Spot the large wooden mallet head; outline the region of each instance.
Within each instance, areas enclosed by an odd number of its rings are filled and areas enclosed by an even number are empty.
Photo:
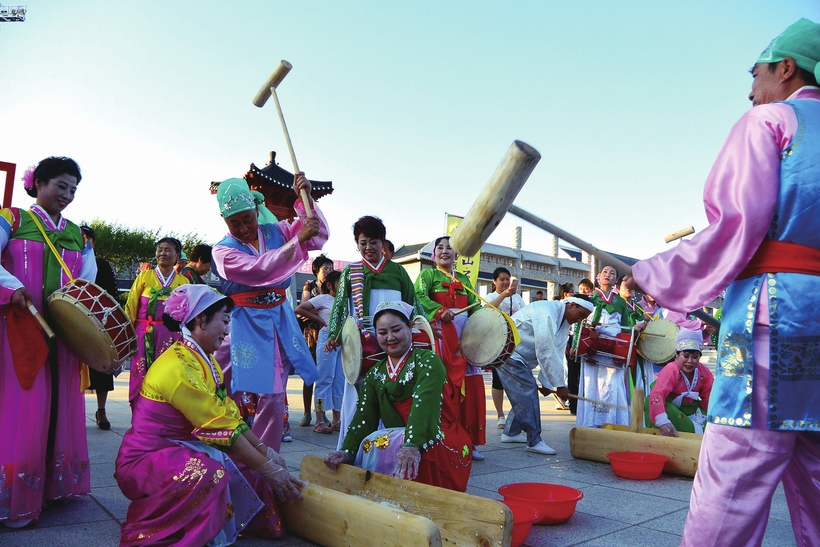
[[[285,60],[281,60],[279,64],[272,73],[269,78],[256,95],[253,100],[253,104],[258,107],[262,108],[271,96],[271,88],[277,88],[282,81],[292,68],[292,64]]]
[[[451,238],[451,246],[463,256],[472,256],[477,253],[512,205],[517,195],[541,158],[540,153],[524,142],[516,140],[512,144],[485,187]]]

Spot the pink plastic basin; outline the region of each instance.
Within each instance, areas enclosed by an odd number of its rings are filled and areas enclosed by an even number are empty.
[[[574,513],[578,501],[583,498],[583,492],[577,489],[566,486],[546,483],[514,483],[500,487],[498,491],[506,501],[520,502],[532,506],[540,515],[534,524],[545,525],[561,524],[568,521]]]
[[[526,540],[531,530],[533,523],[539,518],[539,514],[537,510],[531,506],[523,503],[505,500],[502,502],[509,507],[512,513],[513,519],[513,527],[511,537],[511,547],[520,547]]]
[[[665,456],[651,453],[641,452],[613,452],[605,455],[610,461],[614,473],[618,476],[624,478],[640,480],[653,480],[659,477],[663,470],[665,464],[669,459]]]

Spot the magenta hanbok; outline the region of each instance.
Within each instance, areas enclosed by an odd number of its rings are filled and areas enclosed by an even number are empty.
[[[133,323],[135,328],[138,350],[131,358],[129,388],[129,401],[133,402],[139,393],[142,381],[151,363],[180,338],[180,334],[169,331],[163,324],[162,319],[166,299],[173,289],[189,282],[186,277],[173,271],[167,280],[163,280],[157,268],[139,273],[132,285],[125,308],[126,314]]]
[[[150,368],[138,397],[133,403],[132,426],[125,435],[116,462],[115,478],[123,494],[132,501],[121,530],[121,546],[166,545],[200,547],[204,545],[227,545],[233,543],[239,533],[248,533],[272,539],[285,534],[272,488],[262,476],[232,460],[226,452],[238,436],[249,429],[242,420],[238,408],[225,392],[222,372],[213,359],[207,359],[190,339],[183,338],[166,351]]]
[[[58,340],[48,359],[41,363],[26,363],[34,375],[31,387],[24,388],[16,371],[7,330],[7,320],[10,316],[9,303],[15,290],[23,286],[31,293],[33,304],[41,314],[47,315],[47,296],[69,281],[27,210],[3,209],[0,213],[0,248],[3,252],[0,270],[0,391],[0,437],[3,443],[0,452],[0,521],[37,518],[45,500],[63,499],[90,494],[90,482],[84,399],[81,384],[84,365]],[[31,209],[37,216],[50,240],[54,243],[73,277],[93,280],[96,276],[96,264],[92,248],[84,246],[79,227],[63,218],[55,225],[44,210],[34,204]]]

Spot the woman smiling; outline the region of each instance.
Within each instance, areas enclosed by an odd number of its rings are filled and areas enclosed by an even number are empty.
[[[129,401],[133,402],[139,393],[143,378],[152,364],[159,355],[179,339],[179,335],[168,331],[161,320],[166,299],[174,288],[189,283],[187,278],[176,273],[174,268],[182,252],[181,243],[176,238],[164,237],[157,242],[155,254],[157,265],[154,269],[144,271],[139,274],[132,285],[124,311],[134,324],[137,337],[138,347],[137,353],[131,358]]]
[[[97,270],[93,250],[90,245],[84,245],[80,228],[62,216],[63,210],[72,202],[81,177],[79,166],[69,157],[49,157],[27,171],[23,177],[25,192],[37,201],[29,210],[10,208],[0,210],[0,249],[2,253],[0,272],[0,429],[4,445],[0,452],[0,521],[10,528],[20,528],[36,522],[45,501],[87,495],[90,491],[84,400],[81,388],[81,374],[84,367],[59,339],[49,348],[35,325],[32,332],[22,330],[32,318],[27,309],[30,303],[42,314],[47,316],[47,297],[69,280],[67,272],[73,277],[94,281]]]

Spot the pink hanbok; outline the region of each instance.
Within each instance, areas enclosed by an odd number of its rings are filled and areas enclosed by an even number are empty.
[[[125,434],[116,462],[115,478],[123,494],[132,501],[121,531],[121,546],[147,545],[156,546],[166,545],[198,547],[233,543],[240,532],[271,538],[279,537],[285,534],[272,488],[260,475],[231,459],[225,451],[242,432],[248,430],[235,404],[225,393],[223,374],[214,360],[207,359],[190,339],[184,338],[166,351],[149,369],[139,395],[133,404],[132,428]]]
[[[47,296],[69,281],[26,210],[4,209],[0,213],[0,248],[2,252],[2,266],[0,270],[0,395],[0,436],[2,443],[0,450],[0,521],[36,518],[41,512],[44,500],[66,499],[91,493],[84,398],[81,386],[81,376],[85,367],[58,339],[48,359],[42,363],[28,363],[36,370],[31,387],[24,388],[16,372],[7,332],[8,308],[12,294],[20,287],[26,287],[32,296],[33,304],[41,314],[47,315]],[[42,209],[35,205],[31,207],[74,277],[93,280],[96,276],[96,262],[91,247],[84,247],[81,232],[77,226],[63,218],[55,225]]]

